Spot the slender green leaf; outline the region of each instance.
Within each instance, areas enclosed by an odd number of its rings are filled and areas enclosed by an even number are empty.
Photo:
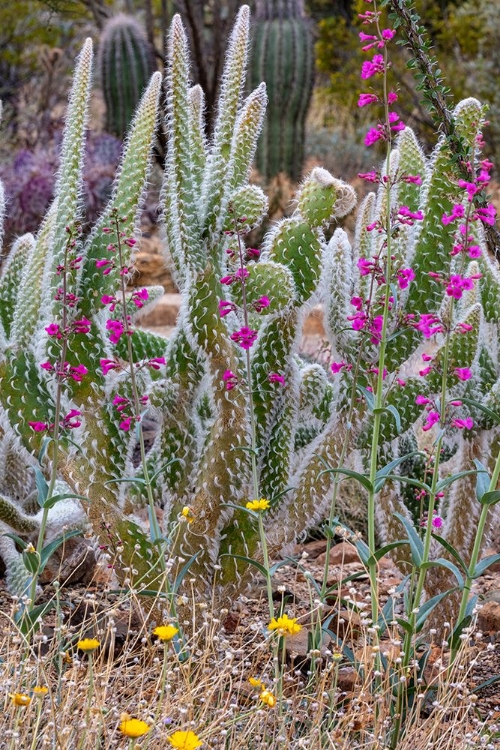
[[[492,565],[500,561],[500,554],[494,554],[489,556],[478,562],[474,571],[471,576],[474,579],[484,574],[485,571]]]
[[[477,469],[476,496],[479,502],[486,492],[488,492],[490,484],[490,477],[489,473],[487,469],[478,459],[474,459],[474,464],[476,465]]]
[[[176,576],[173,585],[172,590],[173,588],[173,593],[177,593],[178,590],[185,576],[196,559],[201,551],[198,551],[184,564],[182,568]]]
[[[70,493],[62,493],[64,494],[56,495],[46,499],[42,507],[48,509],[52,508],[54,506],[59,502],[66,499],[79,499],[88,502],[90,502],[89,498],[81,495]]]
[[[486,505],[494,505],[500,501],[500,490],[491,491],[485,492],[482,496],[480,500],[481,504]]]
[[[465,574],[467,574],[468,567],[465,562],[458,552],[447,540],[442,537],[438,535],[433,533],[432,536],[435,539],[447,550],[458,563],[462,569]]]
[[[416,567],[420,567],[423,558],[424,548],[423,543],[416,531],[412,523],[406,518],[397,512],[393,515],[398,518],[403,525],[408,534],[410,547],[412,556],[412,560]]]
[[[456,587],[450,589],[437,595],[428,600],[420,607],[416,622],[415,631],[418,634],[424,625],[426,620],[430,614],[441,601],[447,596],[456,590]]]
[[[42,549],[40,557],[40,565],[38,573],[40,576],[52,554],[64,543],[71,538],[82,534],[81,529],[75,529],[64,534],[48,544]]]
[[[439,482],[436,487],[436,492],[440,492],[447,487],[456,481],[462,478],[473,474],[477,474],[477,470],[466,470],[468,471],[463,471],[445,478]]]
[[[245,556],[234,554],[225,553],[220,556],[225,558],[226,556],[231,557],[234,559],[240,560],[254,567],[261,572],[263,576],[267,579],[268,573],[266,569],[262,564],[257,561],[252,559]]]
[[[346,468],[331,468],[323,470],[318,476],[318,480],[323,474],[330,473],[339,473],[352,478],[358,481],[368,492],[372,492],[373,488],[371,483],[367,476]]]
[[[38,495],[37,499],[40,507],[44,508],[44,503],[47,497],[49,487],[41,470],[38,466],[34,466],[33,469],[35,473],[35,478]]]
[[[438,559],[429,561],[422,563],[421,568],[425,570],[432,567],[439,567],[444,568],[452,572],[456,579],[458,583],[460,590],[463,589],[464,583],[464,579],[457,566],[444,558],[440,558]]]

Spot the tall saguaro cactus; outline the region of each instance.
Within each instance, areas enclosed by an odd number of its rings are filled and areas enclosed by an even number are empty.
[[[134,18],[120,13],[106,22],[100,40],[98,58],[98,69],[106,104],[106,127],[109,132],[123,139],[127,131],[140,98],[152,74],[156,68],[154,54],[144,32]]]
[[[268,178],[285,171],[295,182],[301,176],[304,154],[305,123],[314,80],[314,59],[313,42],[310,24],[305,17],[301,0],[280,0],[276,2],[261,0],[257,5],[256,17],[252,33],[251,65],[249,73],[250,87],[255,87],[261,80],[266,82],[270,102],[261,140],[258,147],[256,164],[259,171]]]

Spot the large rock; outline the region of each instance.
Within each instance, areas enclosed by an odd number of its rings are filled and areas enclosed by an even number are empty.
[[[169,270],[166,268],[162,244],[157,234],[150,235],[152,236],[143,235],[140,244],[140,250],[135,254],[134,261],[134,266],[137,272],[133,280],[133,286],[148,286],[163,285],[165,292],[173,293],[178,291],[173,281]]]
[[[342,542],[337,544],[330,549],[329,560],[329,565],[341,565],[350,563],[361,562],[356,548],[348,542]],[[324,565],[326,558],[326,552],[317,556],[317,561],[319,565]]]

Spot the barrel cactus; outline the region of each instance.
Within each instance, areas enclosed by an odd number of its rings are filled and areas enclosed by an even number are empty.
[[[252,88],[265,80],[269,96],[269,106],[262,136],[257,150],[256,167],[268,179],[283,171],[295,181],[300,179],[304,157],[305,123],[314,82],[314,52],[312,32],[304,13],[302,0],[281,0],[277,2],[262,0],[256,6],[256,18],[252,34],[252,49],[249,79]]]
[[[109,133],[123,138],[127,131],[140,98],[156,68],[154,54],[143,30],[134,18],[120,13],[108,20],[103,30],[99,44],[98,65],[99,75],[106,103],[106,128]]]

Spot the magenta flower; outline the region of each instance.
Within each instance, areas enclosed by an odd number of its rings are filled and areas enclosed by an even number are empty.
[[[389,41],[390,40],[395,36],[396,32],[395,30],[389,28],[387,29],[383,29],[382,32],[382,37],[385,41]]]
[[[49,336],[58,338],[58,339],[62,338],[62,334],[60,330],[59,325],[55,323],[51,324],[45,328],[45,330]]]
[[[411,267],[406,269],[402,269],[398,271],[398,284],[401,289],[405,289],[409,286],[410,282],[415,279],[415,273]]]
[[[238,379],[236,375],[230,370],[226,370],[223,375],[223,380],[225,384],[226,390],[230,391],[235,388],[238,383]]]
[[[452,274],[446,287],[446,291],[447,295],[458,300],[462,297],[464,291],[474,289],[474,277],[463,277],[459,274]]]
[[[392,104],[398,100],[398,96],[394,91],[390,91],[388,94],[387,99],[388,103],[391,104]]]
[[[112,261],[108,259],[101,259],[95,261],[96,268],[101,268],[109,266],[113,264],[113,261]]]
[[[229,285],[233,283],[234,282],[234,278],[233,275],[227,275],[229,276],[225,276],[220,279],[220,283],[224,285]]]
[[[455,204],[452,208],[452,212],[448,215],[444,213],[441,220],[444,226],[451,224],[454,221],[459,218],[463,218],[465,211],[463,204]]]
[[[47,371],[53,371],[54,369],[54,365],[48,361],[47,362],[41,363],[40,366],[43,369]]]
[[[470,417],[468,417],[464,419],[454,419],[451,424],[459,429],[467,429],[469,430],[473,428],[473,419]]]
[[[407,175],[401,178],[405,183],[415,184],[419,186],[422,184],[422,179],[420,175]]]
[[[430,399],[422,395],[417,395],[415,402],[418,405],[426,405],[432,402]]]
[[[368,93],[360,93],[358,101],[358,107],[363,107],[369,105],[378,101],[378,97],[374,94]]]
[[[112,369],[117,369],[121,366],[114,360],[108,359],[100,359],[100,365],[102,369],[103,375],[107,375],[109,371],[114,370]]]
[[[494,227],[496,215],[496,211],[495,207],[491,203],[487,207],[483,208],[478,208],[475,212],[473,216],[474,219],[478,219],[484,223]]]
[[[249,271],[245,268],[239,268],[234,275],[234,279],[243,282],[249,275]]]
[[[480,246],[476,245],[470,245],[468,249],[468,253],[469,257],[473,259],[478,258],[481,256],[481,250]]]
[[[342,361],[343,362],[333,362],[331,365],[331,369],[333,374],[337,374],[346,366],[346,362]]]
[[[462,322],[461,322],[457,324],[456,328],[457,332],[462,333],[466,333],[471,331],[473,327],[469,324]]]
[[[438,529],[442,528],[444,523],[443,519],[440,515],[435,515],[432,520],[432,527]]]
[[[360,258],[357,263],[358,268],[361,276],[365,276],[370,274],[373,269],[373,261],[370,261],[365,258]]]
[[[358,173],[358,177],[367,181],[367,182],[376,183],[380,180],[379,179],[378,174],[374,171],[370,171],[372,172],[362,173]]]
[[[154,357],[149,360],[146,364],[150,367],[156,370],[159,370],[161,365],[165,365],[166,361],[164,357]]]
[[[384,71],[384,57],[380,54],[376,54],[371,61],[364,61],[362,65],[361,74],[361,78],[365,80],[375,75]]]
[[[119,342],[120,338],[124,331],[123,323],[119,320],[110,319],[106,322],[106,326],[107,330],[111,331],[109,338],[111,343],[115,344]]]
[[[383,325],[383,315],[379,315],[374,317],[370,325],[369,329],[372,334],[371,343],[376,344],[380,341],[380,335],[382,331]]]
[[[348,321],[352,322],[352,329],[356,331],[363,330],[366,324],[367,320],[367,315],[363,312],[358,312],[352,316],[347,316]]]
[[[270,305],[270,301],[268,297],[266,296],[261,296],[258,300],[253,303],[253,306],[256,311],[259,312],[266,308]]]
[[[135,246],[137,241],[133,238],[127,238],[123,240],[124,244],[125,244],[130,247],[134,247]]]
[[[63,419],[61,423],[61,427],[68,429],[76,429],[81,425],[81,421],[74,418],[81,416],[81,412],[73,408]]]
[[[247,258],[250,259],[258,259],[260,256],[260,250],[256,248],[247,248],[246,253]]]
[[[462,368],[455,368],[454,373],[458,379],[462,381],[466,381],[470,379],[472,377],[472,373],[470,369],[466,367]]]
[[[144,288],[139,290],[134,291],[131,297],[131,300],[136,307],[140,309],[144,306],[144,304],[149,298],[149,294],[148,289]]]
[[[424,353],[423,355],[422,353],[422,359],[425,363],[426,362],[432,361],[432,356],[428,354]]]
[[[69,370],[69,375],[73,380],[77,382],[81,382],[83,377],[88,374],[88,370],[84,365],[80,364],[81,365],[71,366]]]
[[[359,311],[362,310],[363,304],[363,299],[359,297],[355,296],[356,297],[352,297],[350,301],[351,303],[355,308],[355,309]]]
[[[83,318],[80,320],[73,321],[73,329],[74,333],[79,334],[89,334],[91,327],[91,321],[85,318]]]
[[[430,411],[427,416],[426,421],[422,429],[426,431],[430,430],[435,424],[439,422],[440,416],[438,412],[434,411]]]
[[[433,369],[432,366],[429,366],[419,371],[419,375],[422,377],[424,377],[428,375],[432,370]]]
[[[250,349],[257,338],[258,332],[249,328],[245,326],[231,334],[231,339],[240,345],[243,349],[248,350]]]
[[[120,429],[124,431],[128,431],[130,430],[133,417],[129,416],[124,419],[124,420],[120,422],[119,426],[119,430]]]
[[[440,323],[439,318],[432,314],[421,314],[418,323],[413,323],[412,325],[423,334],[425,338],[429,338],[434,335],[443,331],[443,327]],[[423,361],[429,361],[428,359]]]
[[[411,225],[414,220],[423,220],[424,216],[421,210],[415,212],[410,210],[407,206],[401,206],[398,211],[399,217],[403,217],[409,221],[403,221],[400,223],[407,223]]]
[[[285,378],[277,373],[269,373],[268,378],[269,382],[274,383],[278,383],[283,386],[285,385]]]
[[[236,310],[236,306],[233,302],[224,300],[220,300],[218,304],[219,314],[221,318],[227,315],[232,311]]]
[[[129,399],[116,395],[113,400],[113,404],[117,409],[120,412],[127,408],[129,403]]]
[[[385,138],[384,133],[382,129],[378,127],[371,127],[367,132],[364,139],[364,144],[369,147],[378,141]]]
[[[48,423],[38,422],[28,422],[29,426],[36,432],[41,432],[45,431],[49,429],[49,425]]]

